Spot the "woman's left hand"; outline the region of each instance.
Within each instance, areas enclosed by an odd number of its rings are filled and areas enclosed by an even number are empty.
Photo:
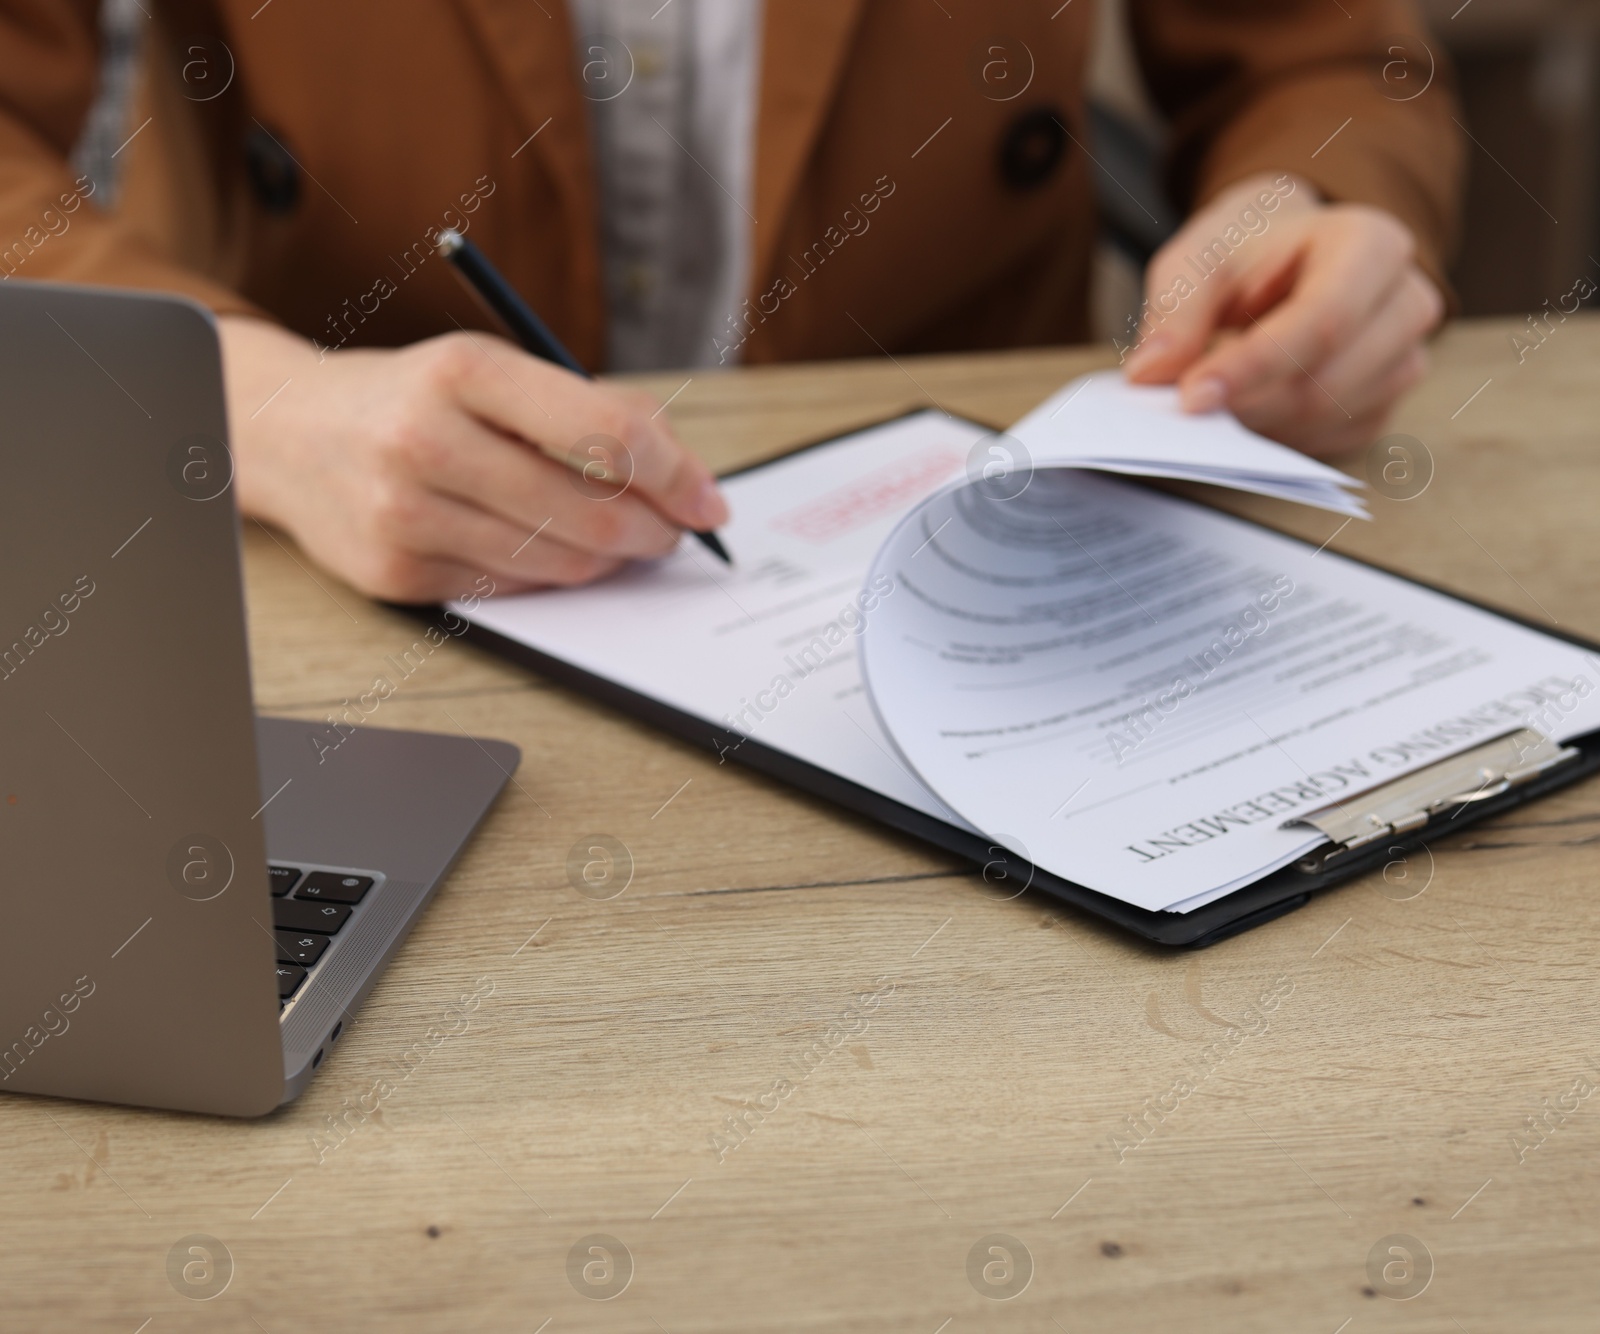
[[[1128,378],[1137,383],[1178,383],[1184,409],[1200,413],[1226,406],[1249,428],[1314,455],[1332,455],[1360,448],[1377,437],[1399,398],[1419,381],[1427,369],[1426,339],[1442,320],[1446,306],[1438,289],[1416,263],[1412,233],[1392,215],[1365,205],[1325,203],[1310,185],[1291,176],[1253,178],[1223,191],[1190,219],[1153,258],[1147,270],[1140,343],[1125,361]]]

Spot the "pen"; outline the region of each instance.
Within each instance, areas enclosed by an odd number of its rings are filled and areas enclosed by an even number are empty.
[[[438,233],[437,251],[449,260],[466,285],[508,328],[525,351],[588,379],[593,378],[476,246],[453,228]],[[715,531],[694,531],[694,536],[723,562],[731,565],[731,558]]]

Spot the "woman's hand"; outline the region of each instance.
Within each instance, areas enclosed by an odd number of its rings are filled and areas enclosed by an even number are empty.
[[[396,350],[344,351],[321,356],[311,344],[269,323],[240,317],[219,320],[241,510],[289,531],[312,556],[367,595],[406,603],[464,596],[486,573],[500,592],[591,581],[634,557],[657,557],[674,549],[684,528],[710,529],[726,521],[728,512],[709,470],[676,440],[653,401],[581,378],[530,356],[492,334],[454,333]],[[587,479],[558,460],[571,456],[588,465]]]
[[[1153,258],[1146,273],[1146,300],[1138,346],[1125,360],[1128,378],[1138,383],[1178,383],[1184,409],[1200,413],[1226,406],[1255,431],[1320,456],[1361,448],[1378,435],[1399,398],[1422,378],[1428,365],[1424,342],[1445,314],[1442,295],[1414,261],[1414,238],[1396,218],[1373,207],[1322,202],[1311,186],[1290,176],[1252,178],[1225,191],[1196,213]]]

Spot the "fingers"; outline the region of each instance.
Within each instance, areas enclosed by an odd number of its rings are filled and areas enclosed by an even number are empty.
[[[416,478],[427,486],[502,520],[525,538],[532,533],[580,551],[612,558],[656,558],[674,550],[681,530],[667,522],[634,491],[586,481],[582,474],[542,456],[463,414],[452,414],[433,424],[436,447],[418,451]]]
[[[1205,351],[1230,296],[1230,287],[1220,270],[1209,278],[1200,279],[1187,263],[1198,232],[1185,228],[1151,259],[1145,275],[1145,319],[1152,325],[1123,366],[1128,379],[1136,383],[1171,383]]]
[[[483,592],[482,576],[489,575],[495,593],[521,592],[540,587],[583,583],[611,573],[623,563],[621,559],[578,550],[542,534],[530,534],[496,516],[415,483],[396,483],[380,488],[359,529],[349,534],[349,551],[336,562],[359,589],[370,596],[400,602],[436,601]]]
[[[1438,326],[1444,311],[1443,299],[1430,280],[1413,268],[1348,346],[1331,358],[1317,375],[1350,411],[1358,415],[1388,403],[1384,386],[1391,371],[1407,361],[1420,369],[1426,369],[1424,340]]]
[[[1346,420],[1342,418],[1337,421],[1325,420],[1312,425],[1300,424],[1294,428],[1294,437],[1283,442],[1313,457],[1335,459],[1361,450],[1377,439],[1391,416],[1390,410],[1385,409],[1368,416]],[[1259,424],[1251,427],[1266,433]]]
[[[666,522],[641,499],[611,487],[591,488],[578,474],[486,426],[447,403],[430,411],[410,404],[388,434],[380,465],[366,483],[358,547],[367,554],[360,579],[367,591],[402,600],[426,599],[443,584],[452,597],[462,569],[490,575],[500,593],[591,581],[615,570],[628,558],[654,558],[675,548],[682,530]]]
[[[1298,427],[1312,427],[1324,418],[1330,421],[1358,419],[1387,408],[1420,379],[1428,364],[1421,341],[1437,321],[1441,301],[1426,279],[1414,272],[1399,284],[1346,346],[1313,372],[1304,375],[1296,371],[1232,396],[1229,406],[1240,418],[1274,423],[1277,438],[1285,438]]]
[[[410,496],[379,511],[376,536],[381,547],[403,552],[407,557],[471,569],[475,574],[486,573],[494,580],[497,593],[554,585],[572,585],[596,579],[620,567],[623,559],[573,548],[543,532],[530,533],[476,507],[418,487]]]
[[[1380,377],[1371,396],[1374,405],[1365,411],[1349,414],[1339,411],[1303,411],[1277,402],[1258,406],[1246,404],[1235,411],[1241,422],[1254,431],[1279,440],[1315,457],[1335,457],[1369,445],[1387,422],[1400,398],[1426,375],[1428,360],[1425,348],[1414,347]]]
[[[1239,182],[1220,193],[1190,219],[1154,257],[1147,268],[1141,327],[1143,339],[1123,367],[1133,382],[1171,383],[1203,355],[1217,329],[1240,322],[1242,310],[1262,312],[1278,301],[1292,281],[1303,236],[1323,205],[1308,183],[1263,174]]]
[[[604,478],[627,490],[677,525],[701,529],[719,526],[729,515],[709,469],[675,438],[663,416],[645,412],[636,400],[545,363],[486,335],[459,333],[421,345],[435,383],[469,411],[507,435],[530,443],[559,460],[573,459],[588,466],[591,478]]]
[[[1182,374],[1180,385],[1186,410],[1210,411],[1290,377],[1311,375],[1354,342],[1410,270],[1414,242],[1400,222],[1372,208],[1345,206],[1325,210],[1302,240],[1294,283],[1287,297],[1260,318],[1247,314],[1248,327],[1240,338],[1201,357]]]
[[[452,560],[426,557],[411,552],[360,550],[344,559],[331,561],[359,592],[374,599],[405,604],[435,603],[482,592],[481,572]]]

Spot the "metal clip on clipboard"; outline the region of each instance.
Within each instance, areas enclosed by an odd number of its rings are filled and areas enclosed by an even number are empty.
[[[1332,861],[1389,837],[1421,830],[1436,813],[1497,796],[1580,756],[1578,749],[1561,745],[1533,729],[1520,729],[1343,802],[1288,822],[1287,826],[1311,824],[1330,839],[1332,848],[1320,848],[1297,864],[1305,871],[1319,871]]]

